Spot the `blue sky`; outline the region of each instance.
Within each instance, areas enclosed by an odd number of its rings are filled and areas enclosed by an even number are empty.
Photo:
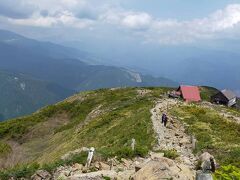
[[[130,9],[134,9],[140,11],[144,11],[154,15],[160,18],[170,18],[182,20],[188,20],[196,18],[201,18],[205,17],[215,11],[223,8],[230,4],[240,3],[240,1],[238,0],[198,0],[200,1],[194,0],[144,0],[146,1],[138,0],[127,0],[129,1],[124,1],[121,3],[125,8]]]
[[[100,0],[12,0],[0,0],[0,28],[14,31],[34,38],[51,40],[60,36],[63,41],[70,41],[74,39],[83,39],[88,36],[89,40],[97,38],[104,39],[134,39],[140,41],[144,44],[149,43],[155,43],[163,45],[176,44],[183,44],[209,40],[240,38],[240,0],[203,0],[199,1],[193,0]],[[117,38],[114,34],[118,34]]]

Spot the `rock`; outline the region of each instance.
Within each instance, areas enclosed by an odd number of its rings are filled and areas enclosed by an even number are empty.
[[[132,161],[127,160],[123,158],[121,160],[123,163],[125,167],[130,168],[130,167],[132,163]]]
[[[204,154],[201,154],[199,158],[201,162],[208,161],[209,161],[210,158],[214,158],[210,153],[206,152],[202,153]]]
[[[111,168],[109,165],[102,162],[100,162],[100,170],[110,170]]]
[[[180,166],[175,163],[174,161],[167,158],[161,158],[157,160],[152,160],[150,161],[135,173],[132,177],[133,180],[140,180],[144,179],[153,180],[159,180],[159,177],[161,177],[161,179],[177,179],[190,180],[194,179],[195,173],[195,172],[190,169],[186,166],[182,164]]]
[[[196,180],[213,180],[213,178],[211,174],[209,173],[203,173],[202,171],[198,171],[196,174]]]
[[[84,165],[76,163],[73,165],[73,169],[74,171],[78,170],[82,170],[83,166]]]
[[[114,171],[96,171],[98,172],[94,172],[83,174],[77,174],[72,176],[67,179],[70,180],[102,180],[104,176],[105,177],[109,177],[109,178],[113,179],[117,178],[117,173]]]
[[[54,179],[66,180],[68,178],[63,174],[61,174],[55,178]]]
[[[51,174],[47,171],[43,170],[39,170],[30,178],[33,180],[51,180],[52,178]]]
[[[182,158],[184,162],[184,164],[191,166],[192,164],[192,163],[189,158],[185,157],[182,157]]]
[[[135,172],[137,172],[143,167],[140,165],[136,165],[135,168]]]
[[[182,138],[180,141],[180,143],[185,144],[189,144],[190,143],[188,139],[186,138]]]
[[[155,180],[159,179],[160,176],[163,179],[170,179],[171,177],[168,173],[167,168],[168,170],[168,166],[165,164],[161,162],[154,160],[153,160],[148,163],[141,169],[132,176],[132,179],[135,180],[143,180],[141,179]]]
[[[181,136],[177,133],[175,133],[175,136]]]
[[[70,170],[65,170],[64,172],[63,170],[63,174],[67,177],[71,175],[72,171]]]
[[[156,153],[152,152],[150,153],[151,159],[155,160],[154,159],[158,160],[157,159],[164,157],[164,153]]]
[[[87,167],[83,167],[82,170],[83,173],[87,173],[88,172],[88,168]]]
[[[93,166],[98,170],[100,170],[100,163],[99,162],[95,162]]]

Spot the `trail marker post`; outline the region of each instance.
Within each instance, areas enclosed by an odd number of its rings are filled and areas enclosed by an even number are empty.
[[[93,156],[95,149],[96,148],[91,147],[89,150],[87,160],[86,166],[87,168],[90,167]]]
[[[132,151],[136,150],[135,149],[135,148],[136,141],[133,137],[131,145]]]

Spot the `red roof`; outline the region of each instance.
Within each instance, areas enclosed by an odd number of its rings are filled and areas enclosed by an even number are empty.
[[[196,102],[201,101],[200,92],[198,87],[194,86],[183,86],[183,85],[179,87],[178,91],[180,91],[182,96],[185,101],[190,102]]]

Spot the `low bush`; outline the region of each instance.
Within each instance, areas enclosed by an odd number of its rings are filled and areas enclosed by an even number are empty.
[[[234,167],[236,166],[229,165],[227,166],[222,166],[221,169],[217,170],[214,175],[214,180],[239,180],[240,178],[240,168]]]
[[[7,144],[0,141],[0,157],[6,157],[4,156],[8,155],[8,152],[9,154],[12,150],[11,147]]]
[[[175,160],[178,156],[179,158],[179,155],[175,149],[171,149],[173,150],[159,150],[154,152],[159,153],[164,153],[164,157]]]
[[[31,179],[29,178],[39,169],[40,165],[37,163],[32,163],[34,164],[30,164],[18,165],[11,169],[0,171],[0,179],[3,180],[9,180],[10,178],[19,179],[24,177],[25,178]]]

